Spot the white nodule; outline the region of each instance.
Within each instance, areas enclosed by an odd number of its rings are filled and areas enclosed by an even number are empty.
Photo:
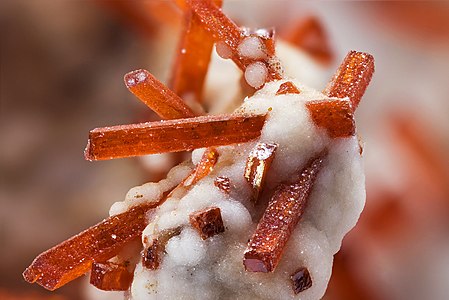
[[[267,57],[266,50],[265,52],[265,47],[260,38],[253,36],[251,36],[246,38],[239,44],[237,49],[240,56],[243,57],[251,59],[263,59]]]
[[[247,66],[244,76],[245,76],[245,79],[249,85],[255,88],[258,88],[262,86],[265,82],[268,75],[268,71],[266,65],[261,62],[256,62]]]
[[[143,72],[139,72],[136,76],[137,82],[139,83],[145,81],[147,78],[147,74],[146,76],[145,72],[141,71]]]

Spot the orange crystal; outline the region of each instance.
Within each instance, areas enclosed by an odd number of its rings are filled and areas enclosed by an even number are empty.
[[[305,106],[307,107],[312,119],[317,126],[325,129],[331,138],[336,138],[353,136],[355,133],[355,124],[353,112],[353,109],[349,101],[342,99],[337,99],[333,100],[308,101]]]
[[[217,150],[212,147],[207,149],[206,149],[200,161],[191,175],[186,178],[183,182],[184,186],[189,186],[193,185],[206,176],[210,173],[218,160],[219,155]]]
[[[324,128],[331,138],[347,137],[355,134],[355,124],[353,110],[350,102],[343,99],[336,99],[332,100],[307,101],[306,106],[316,126]],[[280,85],[276,95],[287,94],[299,94],[300,92],[292,82],[288,81]]]
[[[263,188],[265,181],[267,173],[275,156],[276,150],[279,145],[272,143],[258,143],[255,148],[251,151],[247,160],[245,169],[244,176],[247,181],[251,186],[253,190],[252,201],[257,202],[259,195]]]
[[[227,194],[229,194],[231,189],[230,183],[230,179],[228,177],[224,176],[218,176],[214,181],[214,185],[222,191]]]
[[[130,91],[139,99],[155,112],[163,119],[174,119],[194,117],[195,115],[190,108],[186,105],[182,99],[158,80],[149,72],[142,69],[140,69],[127,73],[124,77],[125,84]]]
[[[220,208],[216,207],[210,207],[190,214],[189,219],[190,223],[198,232],[203,240],[207,239],[217,234],[221,233],[225,231],[221,214]]]
[[[159,233],[157,237],[152,240],[150,245],[146,246],[143,252],[142,257],[142,263],[147,269],[154,270],[158,269],[162,260],[162,256],[165,250],[165,247],[168,241],[173,237],[181,233],[181,229],[179,226],[178,228],[170,229],[165,230]]]
[[[277,92],[276,91],[276,95],[291,94],[299,94],[300,92],[300,90],[290,81],[288,81],[281,84]]]
[[[220,41],[224,42],[235,52],[243,37],[239,27],[221,11],[221,9],[209,0],[203,1],[191,0],[187,0],[188,5],[198,17],[201,22],[205,27],[207,31],[211,34],[216,42]]]
[[[101,160],[150,154],[182,151],[205,147],[226,145],[245,142],[257,138],[260,134],[265,121],[265,115],[219,115],[215,116],[204,116],[192,118],[135,124],[101,128],[90,131],[88,143],[85,152],[86,160]]]
[[[201,23],[197,15],[193,13],[191,9],[185,8],[184,17],[183,31],[179,42],[176,56],[172,71],[170,85],[174,92],[182,97],[192,95],[197,101],[201,101],[202,92],[214,43],[214,39],[208,32]],[[220,7],[222,1],[214,1]],[[180,6],[184,5],[181,2]]]
[[[347,97],[350,99],[354,112],[357,107],[371,79],[374,72],[374,59],[372,55],[366,53],[354,51],[350,51],[345,58],[333,78],[324,91],[324,93],[330,97],[344,98]]]
[[[317,158],[313,159],[303,170],[299,172],[299,177],[293,184],[281,184],[277,189],[270,201],[254,233],[249,242],[246,250],[244,254],[244,266],[247,271],[256,272],[273,272],[279,262],[286,244],[292,232],[299,220],[302,216],[309,196],[311,192],[318,173],[322,167],[324,158],[326,154],[320,154]]]
[[[108,218],[73,237],[39,255],[23,273],[23,276],[27,282],[32,283],[36,282],[48,290],[54,290],[77,278],[90,270],[91,266],[94,261],[105,261],[117,255],[126,245],[140,237],[143,230],[147,224],[146,216],[147,211],[158,206],[163,200],[136,206],[125,212]]]
[[[108,262],[101,263],[97,262],[93,262],[92,265],[90,277],[90,283],[96,287],[101,290],[110,291],[124,291],[128,290],[131,285],[133,277],[133,273],[129,271],[127,267],[124,265]]]
[[[309,272],[307,268],[303,267],[301,267],[292,274],[291,277],[292,285],[294,293],[297,294],[311,287],[312,285],[312,280]]]
[[[232,53],[231,58],[241,70],[245,70],[248,65],[255,62],[255,60],[242,57],[239,55],[238,48],[239,44],[249,35],[244,32],[231,20],[216,5],[209,1],[201,1],[189,0],[188,4],[208,31],[212,35],[216,42],[223,42],[228,46]],[[273,63],[270,59],[274,57],[274,38],[264,35],[260,37],[262,42],[267,48],[267,54],[273,54],[266,59],[258,60],[266,66],[268,71],[268,76],[267,81],[282,78],[282,72],[278,63]],[[258,36],[256,33],[251,36]]]

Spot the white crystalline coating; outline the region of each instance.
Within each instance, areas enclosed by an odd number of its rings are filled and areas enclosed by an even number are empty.
[[[224,59],[228,59],[232,57],[232,51],[231,49],[225,42],[221,41],[215,44],[217,54],[222,58]]]
[[[338,250],[344,236],[355,224],[364,205],[365,195],[363,165],[359,152],[357,137],[330,139],[324,130],[318,128],[312,123],[305,105],[305,101],[325,99],[326,96],[294,80],[294,84],[301,90],[301,94],[275,95],[279,87],[286,80],[268,83],[252,97],[246,99],[237,112],[267,114],[267,120],[259,139],[252,142],[237,145],[218,147],[219,159],[211,174],[202,179],[186,193],[167,199],[153,214],[152,221],[143,232],[142,241],[150,240],[163,230],[182,227],[181,235],[170,238],[167,244],[159,270],[149,270],[138,263],[129,295],[133,299],[319,299],[323,297],[331,275],[333,256]],[[247,158],[250,152],[258,142],[279,144],[266,181],[266,190],[272,190],[280,183],[288,180],[318,153],[327,148],[329,152],[315,184],[303,217],[298,224],[286,246],[284,253],[275,271],[268,274],[245,272],[243,264],[243,255],[249,240],[265,207],[261,204],[255,205],[250,201],[252,192],[243,175]],[[219,207],[226,231],[203,241],[189,222],[189,215],[193,212],[212,206]],[[135,195],[141,195],[147,201],[156,197],[190,171],[192,166],[182,166],[169,173],[168,179],[157,184],[148,184],[131,189],[123,206],[128,206],[136,200]],[[313,282],[312,287],[295,296],[290,277],[300,266],[308,268]],[[232,188],[229,194],[224,193],[213,184],[217,176],[229,177]],[[197,164],[205,149],[199,149],[193,152],[192,160]]]
[[[256,30],[255,31],[255,35],[268,39],[268,38],[272,38],[274,34],[274,28],[260,28]]]
[[[247,66],[247,67],[244,74],[245,79],[249,85],[255,88],[259,88],[260,87],[265,83],[268,73],[268,71],[264,63],[260,62],[256,62]]]
[[[130,86],[134,86],[136,84],[136,80],[133,78],[128,78],[127,81],[127,85]]]
[[[237,50],[240,56],[243,57],[250,59],[263,59],[267,57],[264,44],[262,42],[258,37],[254,36],[250,36],[246,38],[238,45]]]
[[[251,156],[253,156],[259,159],[260,160],[265,160],[269,158],[269,157],[273,155],[273,147],[275,147],[275,144],[274,146],[271,144],[258,144],[257,148],[255,149],[251,152]]]
[[[138,83],[142,82],[146,80],[147,76],[145,73],[146,72],[141,71],[143,72],[139,72],[136,76],[137,81]]]
[[[170,239],[166,246],[165,250],[167,254],[171,259],[171,263],[175,266],[180,265],[193,267],[199,264],[201,260],[205,258],[206,252],[206,247],[202,240],[195,230],[191,228],[185,228],[181,233],[181,234]]]
[[[147,79],[147,75],[145,72],[141,71],[137,72],[139,73],[134,74],[128,78],[126,82],[127,84],[127,86],[131,87],[146,80]]]
[[[152,182],[144,184],[145,185],[135,187],[129,190],[125,197],[125,201],[121,202],[117,202],[112,205],[109,212],[110,216],[116,215],[124,212],[131,207],[138,205],[142,203],[155,202],[161,199],[163,193],[169,190],[174,187],[186,176],[191,172],[192,168],[191,164],[182,164],[172,169],[167,175],[167,178],[162,180],[157,183],[152,183]]]

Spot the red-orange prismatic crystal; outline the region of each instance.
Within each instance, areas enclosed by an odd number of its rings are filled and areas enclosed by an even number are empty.
[[[353,109],[349,101],[342,99],[335,99],[331,100],[307,101],[306,106],[316,126],[324,128],[331,138],[347,137],[355,134],[355,124],[353,112]],[[288,81],[280,85],[276,95],[289,94],[299,94],[300,92],[292,82]]]
[[[106,261],[115,256],[128,244],[132,241],[139,238],[143,230],[147,226],[145,215],[147,211],[158,206],[162,200],[158,202],[143,204],[132,208],[124,213],[110,217],[105,220],[39,255],[28,268],[24,271],[23,275],[26,281],[32,283],[36,282],[45,288],[50,290],[54,290],[58,288],[89,271],[94,261]]]
[[[325,94],[331,97],[343,98],[348,97],[350,100],[354,111],[356,109],[371,79],[374,72],[374,59],[372,55],[366,53],[354,51],[350,51],[345,58],[333,78],[324,91]]]
[[[276,91],[276,95],[291,94],[299,94],[300,92],[300,90],[290,81],[288,81],[281,84],[277,92]]]
[[[93,262],[92,265],[90,277],[90,283],[99,289],[107,291],[124,291],[128,290],[131,285],[133,277],[133,273],[123,264],[118,264],[110,262],[98,263],[100,262]]]
[[[179,199],[194,185],[200,180],[209,174],[213,169],[218,159],[219,155],[216,149],[212,147],[206,149],[201,159],[194,169],[190,173],[180,184],[169,193],[168,198],[175,197]]]
[[[308,198],[311,192],[318,173],[322,166],[325,154],[320,154],[317,158],[313,159],[303,170],[299,172],[299,177],[293,184],[281,184],[271,199],[259,223],[255,232],[249,241],[248,246],[244,254],[244,265],[247,271],[254,272],[273,272],[279,262],[286,244],[294,228],[303,214]]]
[[[159,153],[183,151],[206,147],[226,145],[244,142],[257,138],[260,134],[265,121],[265,115],[223,115],[219,116],[204,116],[193,118],[164,121],[100,128],[95,129],[90,132],[85,154],[87,160],[100,160]]]
[[[216,42],[220,41],[224,42],[235,52],[243,37],[240,28],[220,10],[221,9],[209,0],[203,1],[191,0],[187,0],[188,7],[192,9],[208,32],[211,34]]]
[[[218,160],[219,155],[217,150],[212,147],[207,149],[206,149],[200,161],[191,175],[187,177],[185,181],[183,182],[184,186],[189,186],[193,185],[206,176],[210,173]]]
[[[225,231],[225,227],[224,227],[220,208],[216,207],[210,207],[190,214],[189,219],[190,223],[198,232],[203,240],[207,239],[217,234],[221,233]]]
[[[231,185],[230,180],[228,177],[224,176],[218,176],[214,181],[214,185],[219,189],[224,192],[224,193],[229,194],[231,190]]]
[[[255,148],[251,151],[247,160],[244,175],[245,178],[251,186],[253,190],[252,201],[257,202],[261,191],[262,191],[268,171],[275,156],[276,150],[278,145],[274,143],[258,143]]]
[[[173,237],[181,233],[181,226],[173,229],[168,229],[158,233],[157,237],[153,239],[150,243],[150,245],[146,246],[143,252],[142,257],[142,263],[147,269],[154,270],[158,269],[162,260],[162,256],[164,253],[167,242]]]
[[[202,92],[214,43],[214,39],[204,27],[196,14],[189,8],[185,7],[185,3],[179,3],[180,6],[184,8],[183,32],[179,41],[174,64],[172,69],[170,85],[174,92],[182,97],[193,97],[196,101],[201,101]],[[219,7],[221,6],[221,0],[217,0],[213,2]]]
[[[124,78],[126,87],[139,99],[155,112],[163,119],[174,119],[194,117],[195,115],[189,107],[184,102],[181,98],[158,80],[149,72],[142,69],[140,69],[127,73]]]
[[[297,294],[311,287],[312,285],[312,280],[309,272],[307,268],[303,267],[302,267],[297,270],[291,275],[292,287],[295,294]]]
[[[349,101],[342,99],[335,99],[331,100],[309,101],[306,105],[313,121],[317,126],[326,129],[328,135],[332,138],[348,137],[355,134],[355,124],[352,106]]]

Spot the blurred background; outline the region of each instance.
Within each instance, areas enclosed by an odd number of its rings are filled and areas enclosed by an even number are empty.
[[[95,127],[143,121],[152,118],[147,108],[129,93],[123,83],[123,74],[138,68],[146,68],[162,80],[167,79],[178,35],[181,15],[168,1],[71,0],[61,1],[39,0],[0,1],[1,58],[0,113],[0,299],[87,299],[92,292],[85,292],[85,279],[77,280],[51,293],[38,286],[25,283],[21,274],[36,255],[106,217],[111,203],[122,200],[130,188],[158,178],[162,170],[155,171],[138,160],[128,159],[90,163],[84,160],[83,153],[89,130]],[[358,225],[345,239],[341,250],[335,257],[334,271],[325,299],[447,299],[449,294],[449,111],[449,4],[445,2],[343,2],[255,1],[225,1],[224,9],[239,25],[251,27],[276,27],[280,36],[305,53],[326,71],[329,79],[349,49],[372,53],[376,60],[376,73],[357,111],[358,130],[363,139],[367,178],[367,203]],[[317,44],[326,49],[324,54],[316,49]]]

